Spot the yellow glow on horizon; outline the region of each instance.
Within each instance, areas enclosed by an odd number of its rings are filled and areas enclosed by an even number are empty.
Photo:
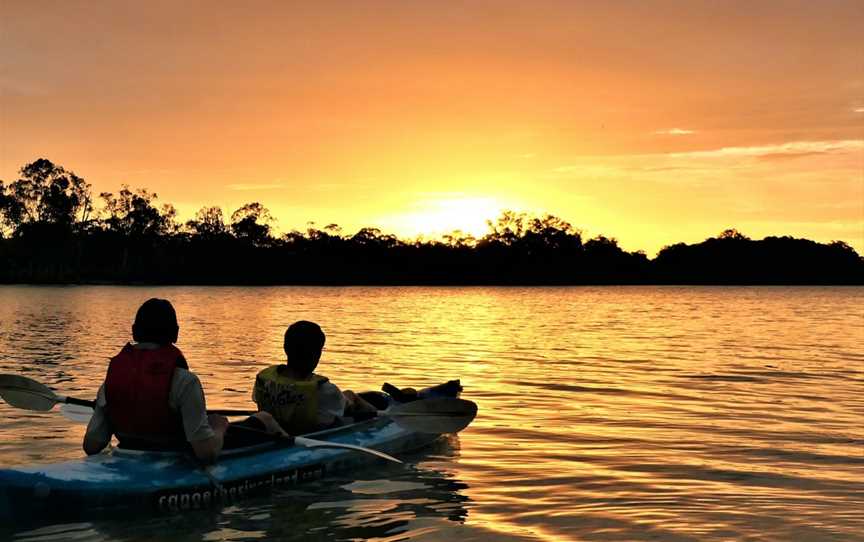
[[[457,230],[478,238],[488,233],[487,220],[495,220],[507,206],[494,197],[454,197],[439,199],[429,199],[418,202],[417,210],[391,216],[385,223],[394,229],[399,236],[414,237],[421,235],[434,238]]]

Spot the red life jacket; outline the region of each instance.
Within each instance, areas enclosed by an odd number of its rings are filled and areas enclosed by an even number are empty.
[[[175,368],[189,368],[182,354],[174,345],[161,346],[157,349],[142,349],[128,344],[109,363],[105,384],[108,418],[121,447],[140,449],[173,449],[184,448],[187,444],[180,414],[169,407],[169,396]]]

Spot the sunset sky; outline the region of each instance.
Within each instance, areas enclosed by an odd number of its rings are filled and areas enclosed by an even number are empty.
[[[43,156],[81,175],[99,191],[116,191],[122,183],[149,188],[189,219],[202,205],[219,205],[229,214],[245,202],[261,201],[273,212],[279,231],[338,223],[347,232],[371,225],[406,238],[458,229],[482,235],[485,221],[506,209],[559,215],[590,236],[615,236],[623,248],[653,253],[673,241],[698,242],[731,226],[750,236],[789,235],[823,241],[842,239],[864,254],[864,1],[504,1],[126,2],[3,0],[0,4],[0,179],[11,183],[23,164]]]

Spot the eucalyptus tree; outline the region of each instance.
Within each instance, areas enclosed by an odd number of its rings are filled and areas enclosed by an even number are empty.
[[[116,194],[109,192],[102,192],[99,197],[103,200],[102,221],[107,231],[134,239],[153,239],[169,235],[177,232],[176,215],[176,210],[172,204],[164,204],[160,209],[155,202],[158,198],[157,194],[142,188],[132,191],[128,185],[122,185],[121,190]]]
[[[24,166],[19,170],[20,178],[8,185],[0,182],[0,218],[5,226],[15,235],[21,235],[26,231],[42,225],[69,231],[82,224],[87,223],[93,209],[91,191],[91,186],[73,172],[68,171],[46,159],[40,158]]]
[[[270,224],[275,221],[268,209],[258,202],[252,202],[244,205],[232,213],[231,218],[231,229],[237,239],[247,241],[256,246],[264,246],[272,243]]]
[[[199,238],[209,240],[222,238],[228,235],[228,229],[224,220],[222,209],[217,206],[204,206],[196,213],[195,218],[186,222],[186,227]]]

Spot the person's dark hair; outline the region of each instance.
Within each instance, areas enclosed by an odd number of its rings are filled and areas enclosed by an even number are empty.
[[[151,298],[142,304],[138,310],[132,328],[133,339],[137,342],[149,342],[164,345],[175,343],[178,338],[179,328],[175,310],[169,301],[163,299]]]
[[[319,361],[326,340],[325,335],[319,325],[309,321],[297,321],[286,329],[284,340],[284,349],[287,359],[287,364],[300,377],[307,377],[313,373]]]

